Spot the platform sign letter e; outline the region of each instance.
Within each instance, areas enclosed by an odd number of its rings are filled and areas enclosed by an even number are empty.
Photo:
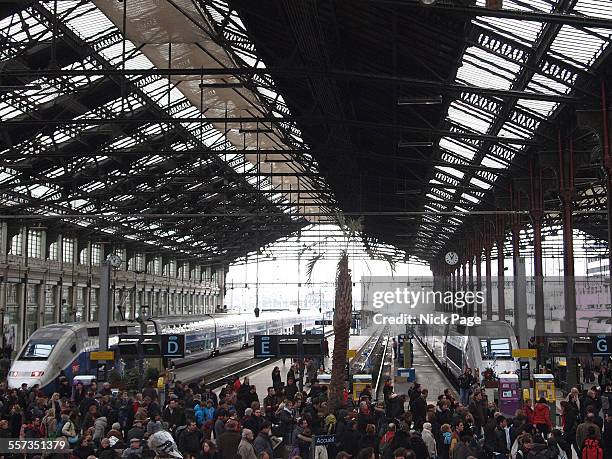
[[[184,335],[162,335],[162,352],[164,357],[182,358],[185,354],[184,350],[185,346],[185,339]]]
[[[592,355],[608,355],[612,354],[612,337],[608,336],[598,336],[593,338],[593,346]]]
[[[255,335],[255,344],[254,349],[255,353],[254,358],[268,358],[276,356],[277,352],[277,335]]]

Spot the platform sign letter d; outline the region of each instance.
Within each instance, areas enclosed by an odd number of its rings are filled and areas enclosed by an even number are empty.
[[[171,336],[173,337],[170,337],[168,342],[167,353],[173,355],[178,354],[179,346],[177,342],[177,337],[175,336]]]

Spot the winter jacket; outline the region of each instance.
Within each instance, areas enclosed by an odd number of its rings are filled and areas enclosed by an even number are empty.
[[[274,453],[271,441],[270,436],[264,433],[265,432],[260,432],[255,439],[253,443],[253,447],[255,451],[258,456],[263,452],[267,452],[270,458],[274,458]]]
[[[198,455],[200,451],[200,446],[202,434],[199,430],[192,431],[185,429],[179,437],[179,445],[178,443],[179,451],[184,455],[188,454],[191,455]]]
[[[536,403],[534,410],[534,418],[533,420],[535,425],[547,425],[549,429],[552,427],[552,422],[549,408],[547,404],[541,403]]]
[[[427,447],[428,452],[431,459],[437,457],[437,451],[436,442],[434,437],[431,431],[427,429],[423,429],[422,433],[422,437],[423,441]]]
[[[133,454],[134,454],[138,456],[138,457],[142,457],[143,448],[142,446],[138,448],[128,448],[124,449],[122,455],[122,459],[128,459],[132,453]]]
[[[176,408],[172,411],[168,406],[163,410],[162,419],[167,422],[170,427],[185,425],[186,424],[186,420],[184,412],[181,408]]]
[[[104,437],[106,431],[107,423],[107,418],[103,416],[98,418],[97,418],[94,423],[94,428],[93,439],[94,441],[98,441]]]
[[[224,431],[216,440],[217,447],[219,456],[219,459],[235,459],[238,451],[238,447],[241,441],[241,433],[234,431]]]
[[[239,444],[237,451],[237,458],[244,459],[257,459],[257,457],[253,445],[245,439],[242,439]]]

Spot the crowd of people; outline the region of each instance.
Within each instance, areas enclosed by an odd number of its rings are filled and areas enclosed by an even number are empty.
[[[439,394],[430,394],[427,389],[416,383],[404,394],[397,393],[390,378],[382,389],[383,400],[376,400],[367,386],[355,402],[346,389],[342,406],[336,410],[329,409],[326,387],[317,381],[316,372],[305,370],[309,365],[302,362],[282,374],[279,367],[274,368],[266,395],[261,401],[254,385],[247,378],[230,380],[218,394],[204,383],[187,385],[176,380],[163,391],[158,390],[154,381],[149,382],[137,393],[113,391],[108,383],[86,387],[80,384],[73,389],[67,380],[62,381],[57,392],[48,397],[36,387],[15,389],[0,388],[0,437],[28,439],[63,439],[69,443],[71,459],[138,459],[156,456],[148,440],[159,432],[169,431],[183,457],[191,459],[269,459],[280,457],[291,459],[430,459],[507,458],[572,459],[572,449],[579,459],[612,459],[612,379],[607,385],[593,386],[582,394],[575,387],[561,404],[561,417],[553,420],[547,400],[526,401],[523,407],[511,416],[505,416],[476,384],[462,389],[460,399],[450,388]],[[324,446],[315,445],[315,436],[334,434],[333,440]],[[466,371],[465,378],[470,379],[471,373]],[[60,458],[66,455],[48,454]]]

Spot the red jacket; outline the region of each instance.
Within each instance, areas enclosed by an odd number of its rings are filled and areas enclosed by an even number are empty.
[[[549,408],[547,404],[540,403],[536,403],[534,411],[534,416],[533,421],[535,425],[542,424],[546,424],[550,429],[552,426],[552,422]]]

